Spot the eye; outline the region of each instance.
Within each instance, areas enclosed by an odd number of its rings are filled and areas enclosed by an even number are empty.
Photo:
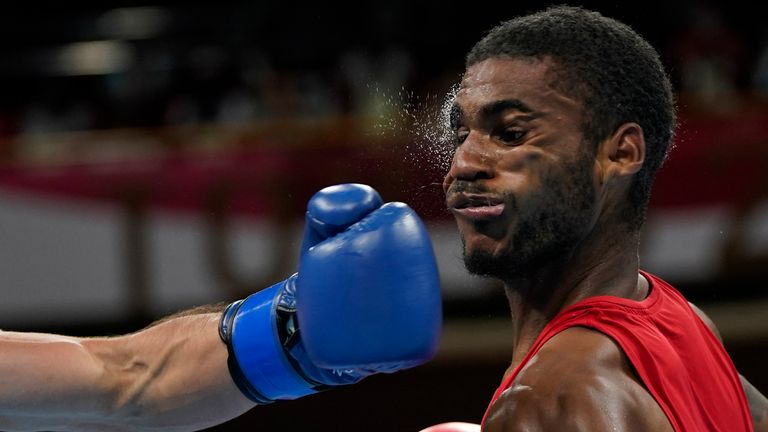
[[[458,147],[460,145],[464,142],[469,134],[469,129],[462,127],[454,129],[454,145]]]
[[[517,145],[526,137],[527,131],[525,130],[512,128],[508,129],[505,129],[498,134],[498,138],[502,141],[506,143]]]

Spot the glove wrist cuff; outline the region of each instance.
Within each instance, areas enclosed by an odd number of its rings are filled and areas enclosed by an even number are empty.
[[[278,332],[277,306],[284,283],[283,281],[232,304],[223,312],[219,332],[229,351],[228,365],[233,379],[245,396],[258,403],[267,403],[279,399],[294,399],[311,394],[316,393],[311,384],[299,375],[287,357]]]

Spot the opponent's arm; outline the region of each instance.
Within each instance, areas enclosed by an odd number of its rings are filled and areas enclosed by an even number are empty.
[[[78,338],[46,334],[0,332],[0,430],[7,431],[103,431],[199,430],[226,421],[243,413],[255,405],[240,393],[230,377],[226,364],[228,351],[217,334],[221,313],[203,313],[172,318],[133,334],[106,338]]]
[[[740,374],[739,376],[749,405],[755,432],[768,432],[768,399],[748,381],[745,377]],[[693,304],[689,303],[692,308],[702,320],[712,331],[722,343],[722,337],[714,322],[703,311]]]
[[[226,421],[243,413],[257,403],[298,398],[337,386],[354,383],[371,374],[392,372],[421,364],[434,356],[441,327],[440,285],[435,260],[426,230],[416,214],[403,203],[382,203],[378,193],[364,185],[350,184],[327,188],[315,194],[309,203],[299,272],[285,280],[227,306],[223,313],[188,315],[166,320],[134,334],[111,338],[75,338],[42,334],[0,333],[0,429],[8,431],[27,430],[76,431],[105,430],[114,431],[197,430]]]

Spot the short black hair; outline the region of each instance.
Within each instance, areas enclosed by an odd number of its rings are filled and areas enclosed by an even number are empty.
[[[629,201],[623,213],[632,230],[637,231],[644,223],[653,180],[658,169],[666,158],[673,136],[676,122],[675,107],[670,80],[655,49],[641,36],[626,24],[580,7],[568,6],[553,6],[542,11],[503,22],[492,29],[470,50],[466,58],[466,68],[493,57],[552,59],[555,63],[557,82],[553,84],[558,90],[583,102],[585,117],[582,131],[586,140],[595,144],[610,136],[621,124],[634,121],[642,127],[646,142],[646,158],[643,166],[634,179],[629,195]]]

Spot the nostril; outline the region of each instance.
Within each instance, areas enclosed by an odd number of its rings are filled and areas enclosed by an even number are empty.
[[[455,180],[462,180],[469,181],[481,179],[488,179],[493,177],[493,173],[492,166],[485,157],[470,160],[466,159],[459,161],[455,161],[446,177]]]
[[[465,142],[465,144],[459,147],[456,152],[450,169],[448,175],[455,179],[470,180],[488,178],[492,177],[492,165],[491,160],[485,152],[477,151],[476,146],[469,142]]]

